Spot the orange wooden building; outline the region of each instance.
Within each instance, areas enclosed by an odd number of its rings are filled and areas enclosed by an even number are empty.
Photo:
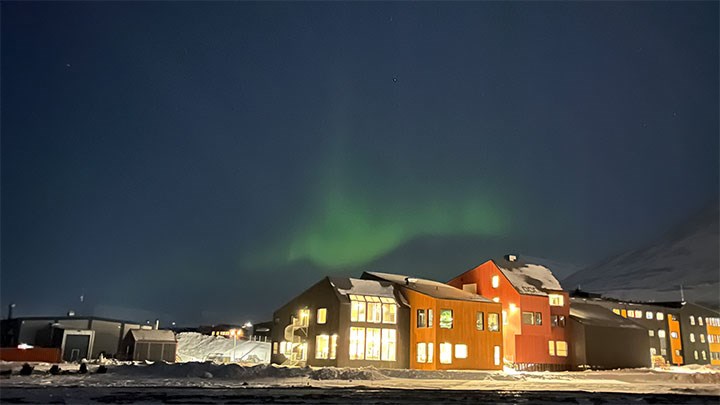
[[[502,304],[502,324],[504,343],[504,360],[520,370],[561,370],[569,368],[569,335],[566,329],[569,313],[569,297],[548,268],[537,264],[527,263],[515,255],[508,255],[500,259],[490,260],[450,280],[448,284],[472,293],[476,293]]]
[[[478,295],[439,282],[400,275],[374,272],[365,272],[361,278],[374,280],[391,282],[400,290],[410,308],[409,337],[409,367],[413,369],[436,370],[455,369],[471,369],[498,370],[502,369],[503,345],[501,313],[502,309],[500,304]]]

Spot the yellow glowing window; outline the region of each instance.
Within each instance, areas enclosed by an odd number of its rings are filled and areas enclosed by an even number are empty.
[[[549,354],[551,356],[555,356],[555,341],[550,341],[548,342]]]
[[[499,286],[499,276],[497,275],[493,275],[491,279],[491,284],[493,288],[498,288]]]
[[[568,349],[567,342],[563,341],[556,341],[556,350],[557,356],[567,357],[568,353]]]
[[[381,360],[386,361],[395,361],[396,359],[396,329],[382,329],[382,341]]]
[[[360,360],[364,359],[365,351],[365,328],[351,327],[350,333],[350,337],[349,356],[350,360]]]
[[[564,299],[563,295],[557,294],[550,294],[548,295],[549,299],[549,305],[552,306],[563,306],[564,304]]]
[[[467,345],[463,344],[456,344],[455,347],[455,358],[462,359],[466,359],[468,356],[468,352]]]
[[[351,322],[365,322],[366,318],[366,303],[358,301],[351,301]]]
[[[439,327],[442,329],[452,329],[453,325],[453,311],[450,309],[441,309],[440,312],[439,323]]]
[[[397,308],[395,304],[386,303],[382,305],[382,322],[386,324],[396,324],[396,316]]]
[[[664,320],[664,314],[661,312],[657,312],[656,315],[656,319],[659,320]]]
[[[329,359],[329,335],[316,335],[315,359]]]
[[[429,363],[433,363],[434,361],[434,345],[431,341],[429,344],[428,342],[427,353],[427,362]]]
[[[621,314],[620,309],[614,308],[613,307],[612,312],[615,313],[616,315],[620,315]]]
[[[330,337],[330,349],[329,358],[332,359],[336,359],[337,347],[337,334],[335,334]]]
[[[497,313],[488,313],[488,330],[491,331],[495,332],[499,331],[499,314]]]
[[[700,339],[701,343],[705,343],[706,342],[705,335],[703,334],[698,335],[700,336]]]
[[[382,314],[382,304],[378,302],[367,302],[367,322],[374,323],[380,323]]]
[[[502,315],[503,325],[507,325],[509,321],[508,320],[507,311],[503,310],[502,311]]]
[[[496,365],[500,365],[501,363],[501,350],[500,346],[494,346],[494,364]]]
[[[651,320],[653,319],[653,313],[650,311],[646,311],[646,319]]]
[[[273,354],[278,354],[278,342],[273,342]]]
[[[427,344],[425,343],[417,343],[417,362],[420,363],[426,363],[427,361]]]
[[[622,309],[621,312],[621,316],[625,318],[627,318],[627,311],[626,309]]]
[[[299,311],[299,325],[302,326],[308,326],[310,313],[309,309],[303,309]]]
[[[695,321],[695,317],[692,315],[690,315],[689,318],[690,325],[694,326],[696,322]]]
[[[365,360],[380,360],[381,336],[381,330],[378,328],[366,328],[366,335]]]
[[[439,346],[439,359],[441,364],[452,364],[452,344],[448,343],[440,343]]]
[[[383,303],[390,303],[394,304],[396,303],[394,299],[386,297],[380,297],[380,301]]]
[[[317,311],[317,324],[326,324],[327,310],[326,308],[319,308]]]

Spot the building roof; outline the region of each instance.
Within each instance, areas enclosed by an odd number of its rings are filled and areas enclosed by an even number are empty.
[[[331,284],[340,295],[363,295],[383,297],[394,298],[394,291],[393,286],[389,283],[383,283],[377,280],[370,280],[345,277],[328,277]]]
[[[168,342],[177,342],[174,332],[170,330],[141,329],[133,329],[129,331],[133,338],[136,342],[141,341]]]
[[[471,293],[437,281],[411,277],[404,275],[376,272],[364,272],[362,277],[385,280],[417,292],[436,298],[442,299],[486,302],[492,302],[492,301],[477,294]]]
[[[613,327],[620,328],[645,329],[632,321],[617,315],[608,309],[598,305],[582,302],[575,300],[570,307],[570,316],[581,324],[591,326]]]
[[[562,291],[562,287],[549,268],[539,264],[528,263],[517,255],[515,260],[511,261],[506,257],[492,260],[495,264],[520,294],[529,295],[547,296],[549,292],[553,292]]]
[[[60,322],[64,320],[85,320],[100,321],[121,323],[137,325],[141,325],[144,324],[140,322],[123,320],[109,318],[94,316],[70,316],[65,315],[61,316],[24,316],[18,317],[14,316],[9,319],[5,319],[3,320],[22,321],[41,321],[46,320],[50,322]]]

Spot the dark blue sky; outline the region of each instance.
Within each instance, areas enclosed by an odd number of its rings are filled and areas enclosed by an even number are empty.
[[[718,197],[718,2],[386,3],[2,2],[2,160],[2,305],[16,301],[18,314],[57,313],[71,309],[119,317],[156,316],[185,323],[262,320],[288,298],[325,274],[357,274],[364,269],[413,274],[444,280],[489,257],[512,250],[583,265],[644,242]],[[82,308],[77,297],[88,297]]]

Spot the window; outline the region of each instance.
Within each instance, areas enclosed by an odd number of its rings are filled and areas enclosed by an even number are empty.
[[[656,319],[659,320],[664,320],[664,314],[661,312],[657,312],[656,315]]]
[[[705,335],[703,334],[698,335],[700,336],[700,341],[701,343],[705,343],[706,342]]]
[[[279,348],[279,352],[283,354],[286,352],[286,342],[281,340]]]
[[[559,322],[558,316],[556,315],[551,315],[551,327],[557,327]]]
[[[503,325],[507,325],[509,321],[508,320],[507,311],[503,310],[501,311],[502,315]]]
[[[366,303],[363,301],[351,301],[351,322],[365,322],[366,318]],[[359,297],[362,298],[362,296]]]
[[[621,309],[621,316],[625,318],[627,318],[627,310],[625,309]]]
[[[552,340],[548,342],[549,355],[551,356],[555,356],[555,341],[552,341]]]
[[[336,359],[337,347],[337,339],[338,335],[337,334],[333,334],[330,338],[330,351],[329,355],[330,359]]]
[[[540,312],[535,312],[535,324],[538,325],[542,325],[542,313]]]
[[[695,326],[696,322],[695,321],[695,317],[692,315],[689,316],[689,321],[690,325]]]
[[[702,355],[702,359],[705,360],[707,360],[706,351],[704,350],[702,350],[701,355]]]
[[[380,323],[382,314],[382,304],[379,302],[367,302],[367,322],[372,323]],[[369,298],[378,298],[376,297],[366,297]]]
[[[639,318],[638,319],[642,318],[642,311],[638,310],[637,310],[635,312],[635,318]]]
[[[499,297],[495,297],[491,300],[494,302],[498,303],[500,302],[500,298]]]
[[[694,359],[697,360],[699,359],[698,351],[696,349],[694,352]]]
[[[497,313],[488,313],[488,330],[491,331],[498,332],[499,330],[499,314]]]
[[[433,363],[434,361],[434,356],[433,358],[434,352],[434,343],[430,342],[431,343],[428,343],[427,351],[427,355],[428,363]]]
[[[309,309],[303,309],[299,311],[299,325],[302,326],[308,326],[310,313]]]
[[[528,325],[534,325],[534,316],[533,312],[522,312],[522,323]]]
[[[433,326],[433,311],[432,309],[428,309],[427,312],[427,321],[428,327],[432,328]]]
[[[698,323],[700,326],[704,326],[703,322],[703,318],[702,317],[698,317]]]
[[[565,327],[566,325],[566,319],[565,315],[559,315],[558,318],[558,325],[561,327]]]
[[[365,356],[365,360],[380,360],[381,336],[381,328],[366,328],[366,341]]]
[[[671,331],[670,335],[672,339],[677,339],[678,337],[678,336],[677,332],[673,331]],[[693,342],[694,340],[694,334],[691,339]]]
[[[473,284],[464,284],[463,283],[462,290],[475,294],[477,293],[477,284],[475,283],[471,283]]]
[[[397,308],[394,303],[390,304],[391,303],[382,303],[382,310],[383,311],[382,318],[383,316],[382,322],[386,324],[396,324],[396,314]]]
[[[417,328],[425,328],[426,326],[425,310],[423,309],[418,309],[417,312],[417,320],[416,325],[417,323]]]
[[[651,346],[650,351],[651,356],[653,356],[657,355],[657,351],[656,348],[652,347]]]
[[[632,318],[636,317],[635,316],[635,311],[633,310],[628,310],[627,313],[627,317]]]
[[[329,359],[329,335],[317,335],[315,344],[316,344],[315,351],[316,349],[315,358],[318,359]]]
[[[673,321],[678,321],[677,316],[674,314],[669,314],[670,319]]]
[[[491,284],[493,288],[498,288],[499,286],[499,276],[497,275],[493,275],[491,279]]]
[[[382,345],[381,360],[386,361],[396,361],[396,329],[382,329]]]
[[[564,299],[563,295],[557,294],[550,294],[548,295],[549,299],[549,305],[552,306],[563,306],[564,304]]]
[[[278,354],[278,342],[273,342],[273,354]]]
[[[364,359],[365,349],[365,328],[351,327],[350,336],[350,341],[349,356],[350,360],[360,360]]]
[[[439,346],[440,353],[439,355],[439,359],[441,364],[452,364],[452,344],[448,343],[440,343]]]
[[[662,339],[664,339],[666,337],[666,333],[665,330],[661,329],[660,328],[657,332],[657,336]]]
[[[456,344],[455,347],[455,358],[461,359],[465,359],[469,356],[468,355],[467,345],[463,344]]]
[[[648,331],[650,337],[654,337],[655,335],[655,334],[654,330],[651,329],[649,330]]]
[[[690,333],[689,338],[690,338],[690,342],[694,342],[693,343],[696,341],[694,333]],[[671,335],[674,338],[678,337],[677,336],[677,335],[674,336],[672,335],[676,332],[672,332]]]
[[[557,356],[567,357],[568,353],[568,349],[567,342],[563,341],[556,341],[556,350]]]
[[[476,329],[481,331],[484,330],[484,313],[480,311],[479,311],[477,312],[476,313]]]
[[[316,320],[317,324],[326,324],[327,310],[326,308],[319,308],[317,311],[317,316]]]
[[[617,315],[620,315],[621,313],[620,309],[616,308],[613,308],[612,311],[614,313]]]
[[[651,320],[653,319],[653,313],[650,311],[646,311],[645,315],[646,317],[646,319]]]
[[[420,363],[426,363],[427,361],[427,344],[425,343],[417,343],[417,362]]]
[[[494,346],[494,364],[496,365],[500,365],[501,363],[501,359],[500,346]]]
[[[442,309],[440,310],[440,314],[439,327],[442,329],[452,329],[453,325],[453,314],[452,310],[448,309]]]

